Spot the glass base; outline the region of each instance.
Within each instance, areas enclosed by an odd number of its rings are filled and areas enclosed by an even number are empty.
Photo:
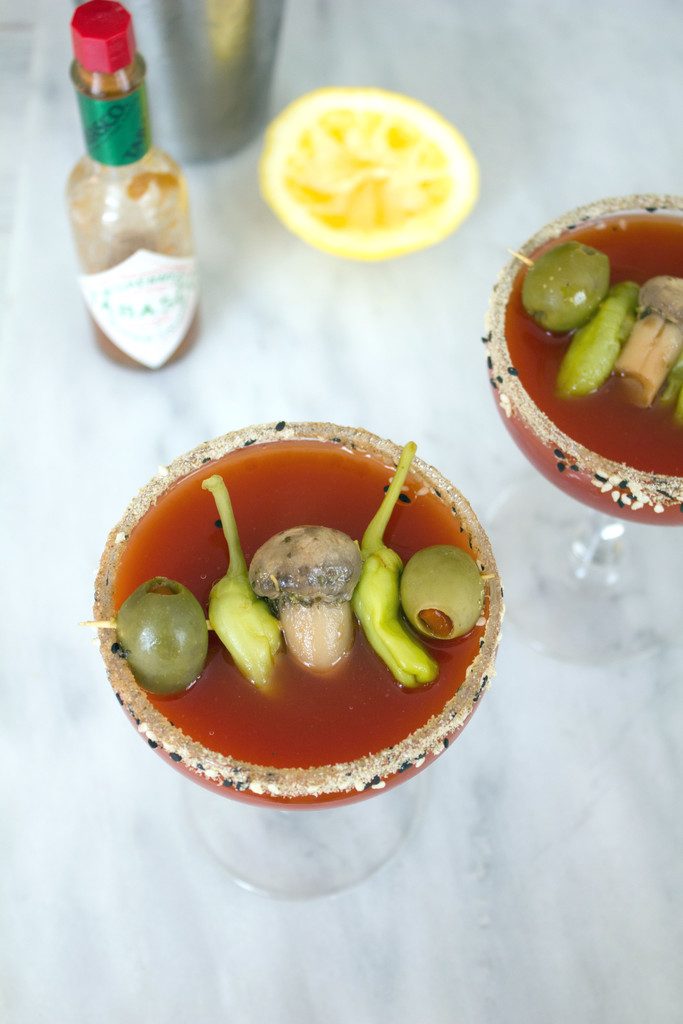
[[[572,662],[604,664],[643,654],[679,639],[681,625],[680,584],[683,562],[681,541],[675,528],[632,524],[584,507],[539,477],[528,477],[502,494],[489,519],[490,532],[505,589],[507,619],[533,648],[554,657]]]
[[[242,803],[235,799],[223,798],[198,786],[185,787],[186,807],[192,829],[238,885],[255,892],[275,898],[302,900],[335,893],[361,882],[376,871],[393,856],[420,819],[426,796],[424,779],[422,775],[377,795],[349,805],[293,809]]]

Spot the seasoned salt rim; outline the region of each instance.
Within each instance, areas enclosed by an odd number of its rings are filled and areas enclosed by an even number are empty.
[[[523,268],[517,257],[512,257],[502,269],[494,287],[485,320],[486,341],[493,366],[491,372],[499,403],[508,419],[514,410],[544,445],[559,451],[564,461],[591,475],[592,482],[603,491],[611,492],[613,487],[631,495],[634,512],[645,506],[652,506],[655,512],[664,512],[668,506],[681,506],[683,502],[683,477],[646,472],[599,455],[560,430],[539,408],[525,389],[512,362],[505,337],[505,322],[507,305],[515,280]],[[571,228],[617,214],[648,213],[683,213],[683,196],[647,194],[638,194],[622,197],[610,197],[569,211],[546,225],[516,251],[523,256],[530,256],[542,246]]]
[[[113,632],[100,630],[100,649],[114,693],[152,747],[157,747],[194,774],[213,784],[280,798],[316,797],[325,794],[351,794],[371,788],[382,789],[387,779],[412,767],[420,767],[429,756],[437,756],[449,745],[449,739],[464,726],[492,678],[503,612],[503,594],[489,540],[465,497],[434,468],[415,457],[410,473],[451,508],[466,532],[479,565],[492,578],[485,580],[489,611],[479,651],[467,669],[466,677],[456,694],[427,723],[395,745],[352,761],[307,768],[276,768],[233,759],[198,743],[174,726],[151,703],[124,660],[112,651]],[[248,427],[204,443],[160,470],[136,495],[108,537],[95,582],[94,617],[99,620],[114,618],[113,583],[128,538],[138,521],[177,480],[244,446],[288,440],[312,440],[338,443],[343,448],[364,453],[396,466],[401,450],[399,446],[364,430],[325,423],[279,423]]]

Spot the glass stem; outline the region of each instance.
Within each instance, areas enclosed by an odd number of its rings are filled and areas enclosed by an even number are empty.
[[[623,547],[622,539],[626,527],[621,521],[607,517],[598,511],[593,511],[578,528],[572,541],[570,558],[574,575],[579,580],[590,580],[607,585],[614,585],[619,579]]]

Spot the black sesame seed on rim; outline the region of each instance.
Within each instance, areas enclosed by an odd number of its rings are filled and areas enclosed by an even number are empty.
[[[566,468],[566,466],[564,462],[561,461],[557,463],[557,468],[559,472],[564,472]]]
[[[220,530],[222,527],[222,521],[219,517],[216,521],[215,519],[215,527],[219,528]]]
[[[341,438],[337,437],[334,437],[330,440],[334,443],[341,443]]]
[[[212,458],[209,456],[202,458],[202,464],[204,464],[208,463],[212,461]]]
[[[563,459],[564,457],[564,453],[561,449],[557,448],[553,449],[553,454],[559,459]]]
[[[486,687],[488,680],[488,676],[484,675],[481,680],[480,684],[475,694],[472,699],[473,703],[477,703]]]
[[[256,439],[252,438],[245,441],[243,446],[245,447],[250,446],[256,443]]]
[[[491,333],[490,333],[486,336],[482,336],[480,341],[484,344],[489,344],[491,339]]]
[[[158,744],[157,742],[151,739],[147,740],[149,746],[153,749],[157,748]]]
[[[115,695],[118,702],[122,707],[123,705],[123,701],[120,694],[117,692],[115,692]],[[683,510],[683,505],[682,507],[682,512]]]
[[[654,206],[649,206],[644,208],[646,212],[650,213],[654,213],[657,212],[658,207]]]
[[[572,463],[569,467],[571,471],[576,472],[580,472],[579,467],[576,463]]]
[[[286,421],[279,421],[275,426],[275,430],[279,432],[283,430],[284,429],[286,425]]]
[[[399,773],[403,773],[413,767],[413,763],[409,760],[404,762],[399,766],[398,771]]]
[[[119,642],[114,642],[111,646],[111,652],[118,657],[125,660],[127,656],[126,652],[122,646]]]
[[[449,747],[450,743],[449,739],[447,736],[445,739],[444,737],[443,744],[444,748],[446,749]]]
[[[399,495],[399,500],[404,503],[410,503],[411,501],[410,497],[406,494],[402,492]]]
[[[233,784],[232,780],[228,779],[224,779],[222,783],[222,786],[226,788],[230,788],[234,785]]]
[[[170,759],[177,763],[178,762],[182,761],[182,757],[179,753],[175,752],[170,752],[169,757],[170,755]]]
[[[597,473],[595,473],[593,477],[602,483],[606,483],[608,479],[608,478],[601,474]]]
[[[519,375],[517,369],[513,366],[508,366],[507,371],[510,376],[514,376],[515,377]]]
[[[490,355],[488,355],[487,358],[487,364],[488,368],[492,370],[493,368],[493,363],[492,359]]]

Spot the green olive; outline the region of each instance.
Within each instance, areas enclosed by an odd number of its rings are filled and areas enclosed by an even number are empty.
[[[522,290],[522,302],[525,310],[537,323],[548,331],[561,333],[570,331],[583,325],[591,318],[608,291],[610,275],[610,265],[608,256],[591,247],[575,242],[568,242],[556,246],[542,254],[527,271]]]
[[[117,639],[123,650],[138,683],[145,689],[153,693],[167,695],[177,693],[187,688],[202,671],[208,649],[208,633],[205,613],[193,594],[183,585],[163,577],[156,577],[145,582],[134,591],[123,604],[117,616]]]
[[[460,548],[447,545],[437,545],[417,551],[407,563],[402,574],[400,589],[401,602],[405,615],[414,628],[424,636],[440,639],[451,639],[468,633],[480,617],[484,601],[484,585],[477,565],[473,558]]]

